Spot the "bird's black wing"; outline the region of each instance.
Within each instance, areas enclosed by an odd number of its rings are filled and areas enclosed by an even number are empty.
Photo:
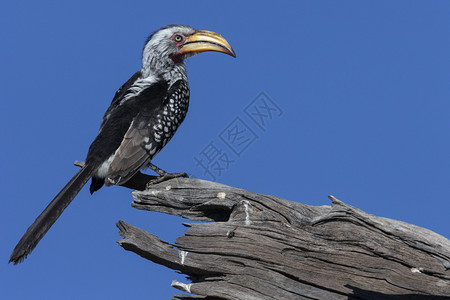
[[[117,90],[112,100],[110,105],[105,113],[100,126],[100,130],[104,125],[104,124],[107,118],[105,117],[108,116],[111,112],[111,111],[115,109],[134,83],[141,77],[141,71],[139,70],[126,82]]]
[[[168,89],[168,84],[163,81],[158,81],[145,88],[134,96],[122,102],[123,98],[119,98],[108,108],[108,112],[102,121],[102,126],[97,136],[90,146],[86,159],[86,163],[99,166],[114,154],[121,144],[134,119],[139,115],[152,115],[154,110],[160,109]]]
[[[108,171],[108,179],[110,184],[123,184],[142,168],[146,167],[151,160],[162,148],[165,144],[160,140],[155,139],[156,132],[154,127],[157,122],[158,115],[161,117],[164,107],[168,100],[180,88],[181,80],[171,86],[168,92],[163,95],[159,94],[156,100],[154,94],[146,96],[147,91],[143,91],[142,97],[151,97],[158,105],[151,106],[150,109],[142,109],[136,117],[134,118],[113,158]]]
[[[148,152],[144,147],[145,143],[149,141],[149,136],[153,130],[147,127],[147,119],[141,115],[138,115],[131,124],[113,158],[109,167],[108,173],[106,181],[107,185],[116,184],[120,185],[127,181],[130,178],[145,165],[147,165],[151,158]]]

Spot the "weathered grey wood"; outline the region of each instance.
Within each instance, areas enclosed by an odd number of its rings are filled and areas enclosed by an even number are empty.
[[[123,238],[118,242],[124,249],[132,251],[148,259],[188,275],[192,284],[173,282],[172,286],[194,295],[175,295],[173,299],[369,299],[447,299],[450,295],[450,241],[434,232],[407,223],[371,215],[348,205],[330,196],[332,206],[314,207],[271,196],[258,194],[212,182],[197,179],[177,178],[153,186],[145,191],[134,191],[132,206],[139,209],[162,212],[197,221],[210,221],[214,222],[184,224],[188,227],[184,236],[180,236],[172,246],[147,232],[121,221],[117,224]]]

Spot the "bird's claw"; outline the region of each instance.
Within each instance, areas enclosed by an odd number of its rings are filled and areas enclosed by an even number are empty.
[[[166,173],[154,179],[147,183],[147,188],[148,188],[153,185],[175,178],[183,177],[185,178],[189,178],[189,176],[184,172],[180,172],[178,173]]]

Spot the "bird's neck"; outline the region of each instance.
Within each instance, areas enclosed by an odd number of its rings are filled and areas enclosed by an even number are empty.
[[[167,63],[169,62],[163,63],[162,61],[154,60],[149,59],[149,60],[143,62],[143,66],[141,70],[142,76],[143,78],[147,78],[151,77],[157,79],[162,79],[169,83],[169,86],[179,80],[187,81],[187,77],[186,68],[183,62],[177,63],[176,64],[172,63]]]
[[[187,75],[185,66],[183,63],[179,64],[174,65],[174,67],[170,69],[165,71],[162,75],[165,80],[171,84],[172,84],[179,80],[183,80],[183,81],[187,82]]]

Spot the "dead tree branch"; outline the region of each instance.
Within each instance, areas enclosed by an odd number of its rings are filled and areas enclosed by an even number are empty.
[[[180,236],[172,246],[154,235],[121,221],[117,222],[122,238],[119,243],[124,249],[132,251],[147,259],[188,275],[192,283],[187,284],[174,281],[172,286],[195,295],[175,295],[173,299],[376,299],[447,299],[450,295],[450,241],[434,232],[407,223],[371,215],[348,205],[330,196],[332,205],[315,207],[266,195],[258,194],[212,182],[195,179],[181,178],[160,183],[147,190],[133,192],[133,208],[162,212],[183,217],[191,220],[207,222],[185,224],[188,228],[184,236]]]

